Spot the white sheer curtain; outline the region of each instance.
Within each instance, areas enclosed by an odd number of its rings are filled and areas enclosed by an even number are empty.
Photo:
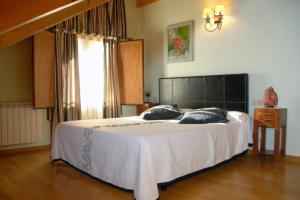
[[[78,48],[79,70],[80,91],[81,109],[81,119],[96,119],[103,118],[104,100],[104,50],[103,41],[100,37],[86,36],[78,36]]]

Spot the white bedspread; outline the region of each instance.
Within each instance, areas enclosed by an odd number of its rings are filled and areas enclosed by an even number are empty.
[[[238,112],[229,112],[228,117],[231,121],[226,124],[206,124],[202,125],[192,124],[178,124],[178,121],[145,121],[137,117],[132,117],[112,119],[77,121],[62,123],[57,126],[55,135],[52,146],[52,160],[58,159],[62,159],[68,162],[72,165],[104,181],[126,189],[133,189],[136,200],[156,200],[159,196],[157,183],[168,182],[185,175],[217,164],[232,157],[244,151],[248,148],[247,135],[249,131],[249,122],[248,115]]]

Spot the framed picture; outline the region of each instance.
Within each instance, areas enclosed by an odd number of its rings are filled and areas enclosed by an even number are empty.
[[[167,59],[168,63],[181,62],[185,62],[192,61],[193,59],[193,47],[194,25],[194,21],[186,21],[188,22],[184,22],[168,26],[167,29]]]

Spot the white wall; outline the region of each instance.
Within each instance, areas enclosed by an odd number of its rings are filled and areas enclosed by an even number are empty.
[[[136,0],[125,0],[126,17],[127,23],[127,30],[128,38],[136,39],[140,39],[142,36],[142,22],[143,10],[139,8],[136,7]]]
[[[29,38],[18,43],[8,48],[0,49],[0,102],[32,102],[33,94],[33,85],[32,78],[33,80],[32,67],[32,40],[33,39]]]
[[[300,156],[300,134],[298,130],[298,113],[300,109],[300,95],[297,88],[300,72],[300,28],[298,20],[300,19],[300,0],[234,0],[220,1],[212,0],[208,1],[190,0],[162,0],[143,8],[142,32],[145,40],[145,90],[150,91],[154,98],[158,98],[158,78],[163,77],[240,73],[249,73],[249,99],[250,103],[255,99],[261,99],[265,88],[272,85],[279,95],[279,107],[288,107],[287,148],[287,154]],[[193,62],[189,62],[173,64],[167,64],[165,59],[166,51],[165,47],[166,39],[165,35],[167,26],[176,23],[188,20],[195,20],[195,58]],[[203,27],[202,9],[208,6],[212,7],[221,3],[225,5],[226,13],[222,30],[211,33],[205,31]],[[268,146],[272,143],[271,135],[269,135]],[[254,106],[250,105],[250,113],[252,114]]]

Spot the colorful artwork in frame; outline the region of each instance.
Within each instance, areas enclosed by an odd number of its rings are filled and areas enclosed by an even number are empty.
[[[167,57],[168,63],[181,62],[185,62],[192,61],[193,59],[193,26],[194,22],[192,21],[187,21],[189,22],[185,22],[172,25],[168,26],[167,31]]]

